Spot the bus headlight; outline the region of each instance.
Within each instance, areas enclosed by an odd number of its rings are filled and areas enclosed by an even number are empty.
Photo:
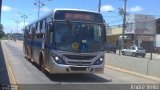
[[[103,57],[99,58],[99,59],[95,61],[93,65],[99,65],[103,63],[104,61],[104,57]]]
[[[51,60],[53,61],[53,60],[58,64],[66,64],[64,60],[61,58],[57,56],[51,56]]]

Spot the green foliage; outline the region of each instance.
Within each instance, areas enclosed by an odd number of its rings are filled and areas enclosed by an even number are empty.
[[[4,29],[2,24],[0,24],[0,38],[4,37],[5,35],[5,34],[3,30]]]

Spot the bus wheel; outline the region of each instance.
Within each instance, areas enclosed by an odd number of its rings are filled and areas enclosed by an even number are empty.
[[[31,61],[31,52],[28,48],[27,53],[27,60],[30,61]]]
[[[41,53],[39,60],[40,60],[40,70],[43,72],[45,72],[44,64],[43,59],[43,57]]]
[[[28,48],[27,48],[24,50],[25,54],[25,57],[28,61]]]

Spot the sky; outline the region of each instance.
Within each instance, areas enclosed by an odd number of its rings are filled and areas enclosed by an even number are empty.
[[[19,21],[20,21],[20,24],[18,26],[18,32],[22,33],[22,31],[21,30],[24,25],[24,21],[20,14],[24,14],[28,16],[28,17],[25,21],[25,23],[26,25],[31,22],[38,18],[38,8],[33,4],[38,1],[36,0],[2,0],[2,19],[1,23],[3,24],[5,33],[16,33],[17,31],[17,24],[14,22]],[[98,4],[99,0],[40,0],[46,5],[42,7],[40,11],[40,16],[42,16],[46,14],[51,10],[55,8],[68,8],[81,9],[94,11],[98,11]],[[127,0],[127,13],[130,14],[139,14],[154,15],[156,19],[157,18],[160,18],[160,10],[159,12],[160,6],[160,0]],[[109,26],[117,25],[121,23],[122,23],[122,18],[118,13],[118,8],[123,8],[124,4],[124,0],[101,0],[101,12],[107,24],[111,25]],[[112,11],[113,12],[108,12],[108,11]]]

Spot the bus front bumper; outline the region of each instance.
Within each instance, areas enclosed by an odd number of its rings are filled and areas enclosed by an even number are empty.
[[[69,65],[67,65],[55,64],[55,62],[53,66],[52,64],[50,68],[50,73],[54,74],[58,73],[56,74],[61,73],[104,73],[104,65],[102,64],[103,65],[98,65],[84,66]]]

